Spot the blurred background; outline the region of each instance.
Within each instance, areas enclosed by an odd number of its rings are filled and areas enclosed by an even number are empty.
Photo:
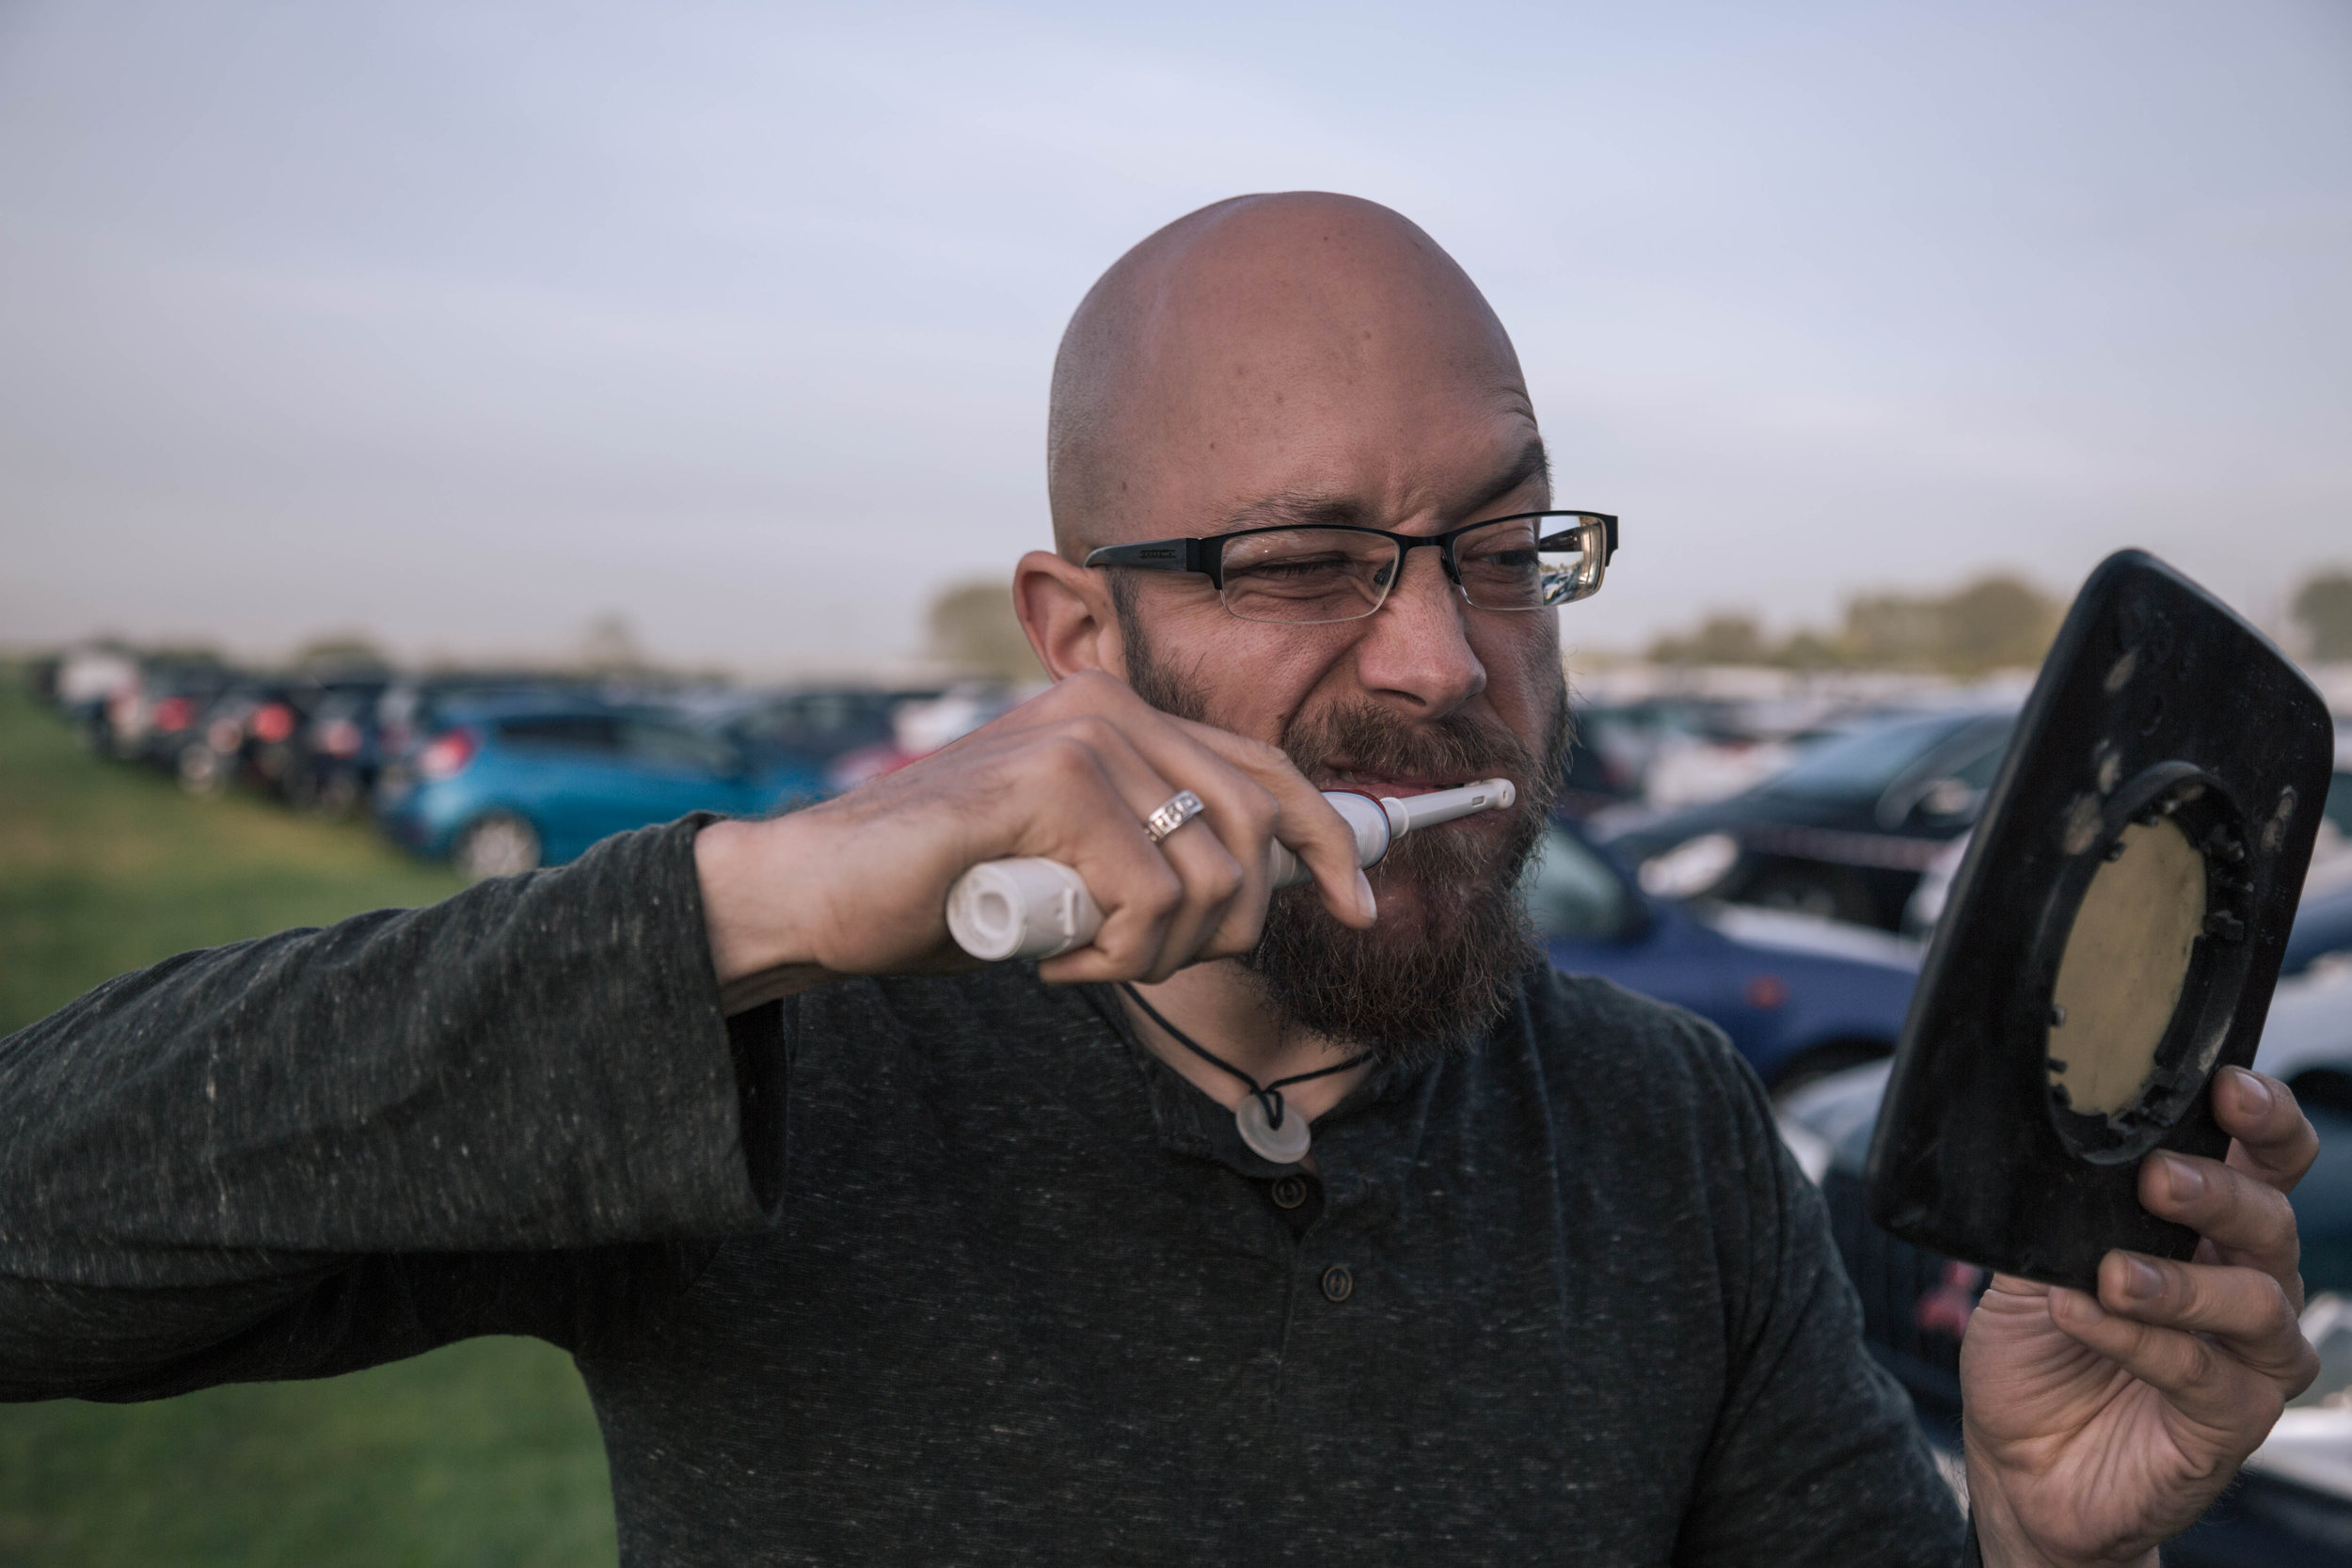
[[[1583,740],[1529,896],[1557,959],[1689,1005],[1723,1024],[1779,1095],[1791,1142],[1830,1193],[1879,1352],[1935,1422],[1977,1280],[1899,1248],[1841,1208],[1918,959],[2035,667],[2083,574],[2115,547],[2150,548],[2234,604],[2352,716],[2352,19],[2339,0],[1449,6],[864,7],[0,0],[0,1032],[169,952],[446,894],[688,810],[789,810],[904,764],[998,714],[1039,678],[1009,610],[1009,562],[1047,539],[1041,443],[1048,372],[1062,323],[1101,269],[1159,224],[1244,190],[1335,188],[1398,207],[1465,263],[1515,335],[1556,463],[1559,503],[1620,513],[1625,539],[1602,594],[1564,613]],[[612,1556],[601,1449],[576,1373],[547,1346],[489,1340],[330,1384],[218,1390],[151,1407],[0,1406],[0,1563],[580,1563]],[[2337,787],[2265,1052],[2335,1123],[2303,1214],[2316,1286],[2352,1287],[2352,759],[2340,741]],[[2351,1312],[2331,1371],[2192,1561],[2344,1561],[2351,1546],[2352,1316]]]

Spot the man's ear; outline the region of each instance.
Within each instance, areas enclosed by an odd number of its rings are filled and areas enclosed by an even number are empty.
[[[1016,568],[1013,589],[1014,608],[1032,648],[1050,677],[1056,680],[1085,671],[1099,671],[1125,680],[1123,645],[1105,578],[1049,551],[1034,550],[1024,555]]]

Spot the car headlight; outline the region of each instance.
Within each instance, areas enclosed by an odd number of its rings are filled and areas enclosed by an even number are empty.
[[[1728,833],[1715,832],[1696,836],[1642,863],[1637,877],[1644,890],[1654,896],[1677,899],[1694,897],[1713,888],[1730,871],[1740,857],[1740,843]]]

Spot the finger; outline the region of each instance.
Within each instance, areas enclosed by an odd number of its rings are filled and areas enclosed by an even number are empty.
[[[2265,1075],[2232,1066],[2216,1075],[2211,1097],[2217,1123],[2235,1139],[2228,1164],[2283,1192],[2291,1191],[2311,1167],[2319,1149],[2318,1135],[2286,1085]]]
[[[1326,905],[1336,918],[1356,928],[1368,928],[1376,920],[1376,901],[1359,863],[1353,831],[1280,749],[1203,724],[1179,720],[1174,721],[1198,742],[1244,772],[1274,798],[1279,813],[1273,834],[1292,849],[1313,875]]]
[[[1136,736],[1139,747],[1164,773],[1183,778],[1206,805],[1200,818],[1171,833],[1162,846],[1185,878],[1188,889],[1201,893],[1203,921],[1197,930],[1181,927],[1187,944],[1170,965],[1248,953],[1259,942],[1272,889],[1270,851],[1279,816],[1279,801],[1258,780],[1199,737],[1204,728],[1154,716],[1161,727],[1148,727]],[[1172,938],[1170,947],[1185,944]]]
[[[2275,1277],[2252,1268],[2185,1263],[2118,1250],[2103,1259],[2098,1276],[2100,1306],[2145,1324],[2210,1337],[2238,1360],[2278,1383],[2290,1397],[2306,1386],[2317,1370],[2316,1354],[2303,1335],[2294,1307]]]
[[[1203,811],[1162,838],[1159,847],[1184,885],[1183,901],[1162,929],[1159,951],[1142,977],[1158,981],[1191,962],[1248,952],[1262,930],[1270,879],[1268,853],[1279,808],[1271,793],[1164,716],[1146,708],[1138,721],[1095,718],[1088,721],[1118,736],[1115,743],[1106,735],[1101,744],[1129,746],[1153,780],[1165,780],[1169,790],[1186,789],[1202,800]],[[1137,808],[1138,820],[1169,799],[1164,796]]]
[[[2050,1321],[2068,1336],[2158,1390],[2183,1416],[2205,1428],[2240,1454],[2252,1449],[2275,1420],[2285,1398],[2280,1382],[2237,1359],[2217,1342],[2177,1328],[2148,1323],[2106,1310],[2096,1296],[2070,1288],[2053,1288],[2049,1299]]]
[[[1114,973],[1099,974],[1083,963],[1061,963],[1043,973],[1048,979],[1102,978],[1162,980],[1193,961],[1248,951],[1258,942],[1267,894],[1267,855],[1277,807],[1268,792],[1188,735],[1169,731],[1167,718],[1146,708],[1139,722],[1089,712],[1063,721],[1037,743],[1051,743],[1097,759],[1123,804],[1112,808],[1107,821],[1089,824],[1078,867],[1105,911],[1105,924],[1091,946],[1110,959]],[[1144,826],[1149,816],[1184,789],[1203,799],[1202,813],[1163,837],[1152,849],[1176,876],[1172,903],[1165,879],[1145,874],[1134,885],[1117,878],[1097,888],[1091,862],[1107,846],[1124,850],[1152,843]]]
[[[1141,978],[1154,968],[1184,907],[1187,894],[1182,876],[1142,829],[1142,816],[1176,792],[1112,726],[1080,721],[1032,739],[1024,760],[1024,784],[1053,802],[1058,830],[1049,851],[1073,866],[1103,911],[1104,922],[1089,945],[1040,966],[1041,977],[1058,983]]]
[[[1246,952],[1254,946],[1263,917],[1266,875],[1263,856],[1229,844],[1227,833],[1248,842],[1249,829],[1234,825],[1234,807],[1208,803],[1200,816],[1165,838],[1159,847],[1184,885],[1184,900],[1163,932],[1160,952],[1146,978],[1156,982],[1195,961]],[[1270,801],[1261,815],[1270,821]]]
[[[2300,1305],[2299,1236],[2293,1210],[2283,1191],[2217,1161],[2160,1150],[2143,1163],[2138,1179],[2139,1199],[2151,1213],[2189,1227],[2212,1246],[2215,1262],[2253,1268],[2275,1280],[2296,1305]]]

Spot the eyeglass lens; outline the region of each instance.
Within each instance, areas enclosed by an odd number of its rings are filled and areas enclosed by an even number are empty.
[[[1379,535],[1333,528],[1302,528],[1240,535],[1226,541],[1221,557],[1224,604],[1232,615],[1253,621],[1313,623],[1359,619],[1376,610],[1396,578],[1404,547]],[[1553,517],[1504,519],[1459,536],[1454,554],[1463,595],[1474,607],[1496,610],[1535,610],[1586,596],[1597,586],[1600,541],[1597,526]],[[1539,538],[1537,529],[1544,524],[1559,529]]]

